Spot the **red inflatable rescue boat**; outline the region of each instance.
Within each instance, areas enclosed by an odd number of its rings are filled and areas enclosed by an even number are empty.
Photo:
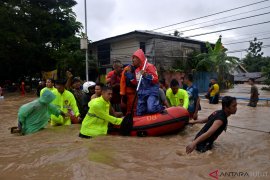
[[[181,107],[171,107],[160,113],[142,116],[135,116],[133,119],[133,127],[130,135],[133,136],[157,136],[169,134],[178,132],[185,127],[185,126],[188,122],[189,118],[189,114],[187,110]],[[120,126],[113,126],[113,128],[110,128],[109,133],[110,134],[114,135],[119,134],[118,131]]]

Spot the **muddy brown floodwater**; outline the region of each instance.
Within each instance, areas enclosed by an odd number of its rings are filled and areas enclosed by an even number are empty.
[[[78,180],[89,179],[93,180],[114,179],[161,179],[165,180],[176,179],[215,179],[208,175],[218,169],[219,179],[270,179],[270,135],[266,133],[246,130],[229,126],[226,133],[221,134],[215,144],[215,149],[202,154],[193,151],[190,155],[186,155],[185,150],[186,145],[193,139],[195,135],[203,125],[188,126],[180,134],[161,137],[149,137],[145,138],[112,136],[106,136],[90,139],[80,139],[78,136],[80,126],[76,125],[61,127],[48,127],[41,131],[31,135],[23,136],[18,136],[11,134],[8,128],[17,124],[17,113],[18,109],[21,105],[35,99],[34,95],[28,95],[24,98],[16,94],[12,95],[7,95],[4,100],[0,100],[0,179],[73,179]],[[243,102],[238,105],[237,114],[229,117],[229,125],[237,126],[270,132],[270,107],[262,105],[256,108],[246,107],[247,102]],[[234,88],[222,94],[232,94],[236,96],[247,97],[250,87],[246,85],[239,85]],[[206,101],[202,101],[202,110],[199,114],[200,117],[205,117],[215,110],[220,109],[222,105],[209,105]],[[270,93],[259,91],[263,97],[270,97]]]

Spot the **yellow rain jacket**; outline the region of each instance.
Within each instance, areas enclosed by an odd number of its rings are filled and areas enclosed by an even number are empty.
[[[56,91],[58,90],[54,87],[50,88],[47,87],[43,88],[40,92],[40,96],[42,96],[42,95],[46,89],[47,90],[48,90],[52,92],[55,91]]]
[[[80,128],[80,133],[86,136],[93,136],[91,137],[102,135],[107,135],[108,125],[109,122],[113,124],[118,125],[122,123],[122,118],[117,118],[113,116],[109,115],[110,103],[110,102],[105,101],[102,96],[101,97],[91,100],[88,105],[90,106],[89,110],[82,123],[81,130]]]
[[[211,92],[210,93],[210,97],[213,97],[219,93],[219,85],[217,83],[212,86],[213,88]]]
[[[175,94],[174,95],[171,88],[169,88],[166,92],[166,96],[171,106],[180,106],[185,108],[186,109],[188,108],[189,102],[189,97],[187,91],[183,89],[178,89],[178,92]]]
[[[75,98],[73,94],[67,90],[64,90],[64,92],[62,94],[58,92],[58,90],[57,89],[52,92],[54,93],[56,97],[52,104],[56,105],[59,109],[65,113],[67,113],[69,108],[70,109],[71,109],[76,117],[77,117],[80,115],[76,102]],[[51,115],[51,125],[71,125],[71,120],[69,117],[65,117],[59,116],[57,117],[53,115]]]

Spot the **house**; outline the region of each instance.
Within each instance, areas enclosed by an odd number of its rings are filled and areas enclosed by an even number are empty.
[[[155,64],[158,70],[166,70],[174,66],[175,62],[181,60],[186,61],[188,54],[195,51],[202,52],[206,52],[205,42],[200,41],[187,38],[180,37],[169,35],[164,34],[151,31],[143,31],[137,30],[131,32],[113,37],[108,38],[94,42],[90,46],[92,56],[93,56],[97,59],[98,65],[102,74],[105,74],[112,69],[112,64],[113,60],[120,60],[124,64],[130,64],[132,55],[136,50],[140,48],[144,51],[149,62]]]
[[[242,84],[246,82],[248,82],[249,78],[254,78],[256,83],[263,83],[266,79],[266,77],[263,77],[261,72],[251,72],[249,73],[240,73],[236,75],[234,75],[234,82],[237,84]]]
[[[248,72],[242,65],[238,63],[232,70],[231,68],[230,74],[234,75],[234,76],[238,74],[244,73],[248,73]]]

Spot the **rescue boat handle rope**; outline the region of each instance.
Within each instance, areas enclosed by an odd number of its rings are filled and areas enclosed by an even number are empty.
[[[270,130],[269,132],[261,130],[251,129],[237,126],[229,125],[227,126],[232,127],[246,130],[254,131],[259,132],[266,133],[270,134]]]

